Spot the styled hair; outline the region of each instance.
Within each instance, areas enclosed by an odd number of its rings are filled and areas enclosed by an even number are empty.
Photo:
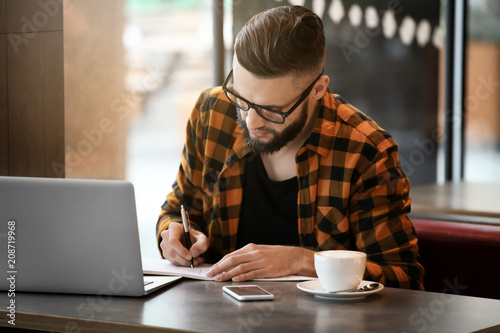
[[[236,58],[240,65],[256,76],[262,78],[271,78],[292,75],[296,77],[302,77],[317,76],[324,67],[325,57],[325,38],[323,22],[313,11],[301,6],[281,6],[264,11],[252,17],[237,35],[234,47]]]

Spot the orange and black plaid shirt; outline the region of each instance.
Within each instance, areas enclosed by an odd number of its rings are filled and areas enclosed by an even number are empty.
[[[328,90],[321,101],[318,116],[311,134],[296,156],[298,188],[297,208],[300,246],[314,250],[350,249],[366,252],[368,261],[365,279],[382,282],[385,286],[418,289],[423,289],[423,268],[418,262],[418,246],[412,223],[407,216],[410,210],[409,182],[398,161],[398,148],[391,136],[364,114]],[[203,231],[209,238],[210,255],[220,257],[236,249],[238,225],[243,194],[242,180],[246,162],[254,154],[246,144],[236,120],[236,109],[227,99],[221,88],[217,87],[201,94],[190,116],[187,127],[187,134],[180,167],[173,189],[163,205],[157,225],[157,238],[173,222],[180,222],[180,204],[188,210],[193,228]]]

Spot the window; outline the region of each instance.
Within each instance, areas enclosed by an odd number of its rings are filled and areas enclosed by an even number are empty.
[[[499,170],[500,162],[500,2],[496,0],[467,0],[466,56],[465,89],[464,105],[465,109],[465,180],[469,181],[492,182],[500,182],[500,174]]]

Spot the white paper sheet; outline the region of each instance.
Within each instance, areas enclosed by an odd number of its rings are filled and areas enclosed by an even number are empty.
[[[188,278],[210,281],[214,280],[213,276],[209,279],[206,275],[211,266],[210,264],[203,264],[194,268],[188,267],[175,266],[165,259],[142,257],[143,274],[158,275],[167,275],[180,276]],[[313,280],[317,278],[302,276],[293,275],[289,276],[274,278],[255,279],[255,281],[300,281]]]

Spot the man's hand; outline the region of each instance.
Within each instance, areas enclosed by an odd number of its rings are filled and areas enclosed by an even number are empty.
[[[232,281],[244,281],[259,278],[266,278],[281,277],[291,275],[316,276],[314,265],[314,251],[298,247],[247,244],[248,245],[225,256],[208,271],[206,276],[211,277],[215,276],[215,281],[223,281],[232,279]]]
[[[180,266],[190,266],[189,260],[193,257],[193,262],[195,266],[203,263],[203,258],[199,256],[207,251],[208,247],[208,239],[203,233],[193,229],[190,229],[191,241],[192,245],[190,249],[186,249],[184,239],[185,238],[182,223],[171,223],[168,229],[161,233],[162,240],[160,246],[164,258],[169,260],[172,264]]]

